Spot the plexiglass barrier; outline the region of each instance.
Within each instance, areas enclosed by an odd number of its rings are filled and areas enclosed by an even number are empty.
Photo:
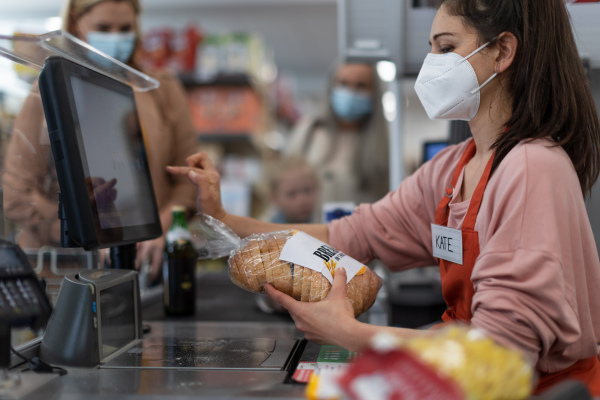
[[[46,59],[51,56],[60,56],[110,77],[133,87],[134,90],[142,92],[154,89],[159,86],[159,81],[97,50],[83,41],[66,32],[60,30],[38,35],[16,35],[12,36],[0,35],[0,55],[15,62],[40,71]]]
[[[26,74],[13,82],[18,91],[7,90],[11,84],[7,82],[0,90],[0,237],[18,243],[21,247],[38,276],[46,280],[48,297],[54,302],[64,275],[86,268],[96,268],[100,265],[99,252],[89,252],[76,248],[61,248],[59,241],[59,221],[57,215],[58,206],[57,193],[59,189],[40,96],[35,82],[29,91],[21,92],[34,80],[35,74]],[[40,35],[20,35],[10,36],[0,35],[0,58],[4,57],[18,64],[40,71],[49,56],[59,56],[94,70],[130,86],[138,92],[145,92],[159,87],[158,81],[102,53],[68,33],[60,31],[54,31]],[[36,336],[37,332],[26,329],[12,331],[12,344],[16,346]],[[18,75],[24,68],[16,68]]]

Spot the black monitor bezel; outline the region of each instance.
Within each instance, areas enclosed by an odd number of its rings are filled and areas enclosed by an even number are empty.
[[[92,205],[87,193],[85,178],[89,173],[70,77],[74,76],[90,83],[130,97],[135,104],[135,98],[131,87],[85,67],[60,57],[50,57],[46,61],[40,74],[39,87],[47,122],[53,156],[55,162],[65,215],[68,225],[68,236],[75,242],[86,250],[91,250],[134,243],[159,237],[162,231],[157,204],[153,189],[151,190],[155,223],[115,228],[102,228],[99,223],[99,219],[93,216],[99,212]],[[147,156],[144,151],[143,158],[146,182],[152,189],[153,187]]]

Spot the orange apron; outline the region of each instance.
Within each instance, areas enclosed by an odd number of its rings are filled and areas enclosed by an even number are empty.
[[[480,252],[478,234],[474,229],[477,216],[489,178],[494,157],[493,155],[488,162],[481,178],[472,196],[462,227],[463,266],[443,259],[439,259],[442,288],[442,293],[448,307],[442,317],[443,323],[435,327],[456,321],[470,323],[472,316],[471,308],[474,289],[471,279],[472,272],[477,258]],[[593,396],[600,396],[600,362],[597,356],[586,359],[580,360],[570,367],[558,372],[549,374],[540,373],[536,394],[564,379],[576,379],[585,383]],[[445,189],[445,193],[436,210],[435,224],[447,227],[449,211],[448,205],[452,199],[460,174],[468,162],[474,155],[476,150],[475,142],[471,141],[467,147],[456,168],[450,186]]]

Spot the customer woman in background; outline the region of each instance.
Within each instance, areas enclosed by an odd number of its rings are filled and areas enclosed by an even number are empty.
[[[58,206],[57,193],[59,189],[38,87],[36,82],[15,121],[3,176],[4,208],[6,217],[20,225],[22,229],[17,238],[19,244],[25,248],[38,248],[42,246],[60,246],[60,223],[57,217]],[[183,205],[192,212],[195,202],[195,188],[180,177],[171,176],[165,172],[165,166],[184,162],[186,158],[197,149],[196,142],[183,88],[174,76],[164,71],[147,71],[149,75],[160,81],[160,88],[147,92],[134,92],[141,124],[163,231],[167,231],[171,223],[171,205]],[[63,10],[63,29],[112,57],[135,68],[139,68],[136,57],[140,42],[139,17],[140,5],[138,0],[68,0]],[[164,235],[160,238],[140,243],[138,247],[136,266],[148,261],[152,267],[152,276],[157,277],[161,269],[165,240]]]
[[[330,78],[325,104],[320,116],[305,118],[293,132],[285,153],[304,156],[317,173],[320,181],[322,202],[351,201],[357,203],[372,202],[382,197],[389,189],[388,141],[387,126],[382,113],[380,82],[374,67],[366,64],[350,63],[339,65]]]

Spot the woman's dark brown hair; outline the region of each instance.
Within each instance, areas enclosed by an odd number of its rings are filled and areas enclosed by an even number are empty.
[[[517,52],[513,63],[508,71],[507,89],[512,97],[512,115],[506,123],[507,130],[494,144],[496,155],[493,166],[493,171],[513,147],[522,140],[549,137],[567,152],[576,170],[584,196],[588,195],[599,174],[600,166],[600,124],[585,72],[577,50],[564,0],[442,0],[441,4],[449,14],[461,17],[466,24],[477,31],[481,44],[491,41],[503,32],[511,32],[518,40]]]

